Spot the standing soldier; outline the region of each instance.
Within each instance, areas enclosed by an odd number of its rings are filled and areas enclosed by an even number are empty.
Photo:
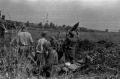
[[[51,36],[50,39],[51,47],[52,45],[53,49],[55,49],[57,52],[58,48],[58,42],[54,36]]]
[[[74,63],[76,59],[75,58],[75,51],[76,53],[75,49],[76,51],[77,42],[78,38],[77,40],[77,34],[76,30],[79,25],[79,22],[74,25],[74,26],[69,32],[66,36],[66,38],[64,42],[63,47],[65,55],[65,60],[68,62]]]
[[[2,17],[0,17],[0,43],[3,43],[1,45],[5,44],[4,43],[4,38],[6,29],[5,26],[5,16],[2,15]],[[0,12],[0,14],[1,14],[1,13]]]
[[[54,65],[58,64],[58,55],[55,49],[51,46],[50,42],[49,42],[45,44],[44,45],[45,52],[46,50],[48,53],[46,59],[46,64],[50,65]]]
[[[76,32],[74,31],[73,31],[68,34],[70,35],[67,35],[67,37],[65,41],[66,42],[65,49],[66,47],[65,57],[66,61],[68,61],[72,63],[75,61],[75,52],[76,48],[77,40]]]
[[[6,31],[7,31],[7,27],[5,17],[5,15],[2,15],[1,20],[2,23],[5,30]]]
[[[27,30],[25,26],[26,25],[23,25],[21,31],[18,33],[17,38],[17,43],[19,47],[19,51],[18,52],[20,55],[20,59],[21,57],[21,56],[27,58],[30,53],[30,48],[32,44],[33,46],[33,40],[31,35]]]
[[[47,44],[46,42],[43,46],[45,50],[46,54],[45,52],[45,65],[43,66],[43,70],[41,74],[45,74],[43,76],[49,77],[53,75],[54,72],[51,70],[55,70],[53,68],[53,66],[58,64],[58,55],[56,51],[56,50],[53,49],[49,41]],[[48,52],[48,53],[47,54],[47,52]]]
[[[5,30],[3,26],[2,22],[0,22],[0,43],[4,43],[3,41],[4,41]],[[2,45],[4,44],[0,44]]]
[[[36,48],[37,52],[35,57],[37,61],[37,65],[43,67],[41,66],[45,65],[45,59],[44,55],[45,51],[43,45],[49,42],[46,38],[47,38],[47,36],[46,32],[42,32],[44,33],[41,33],[41,37],[38,41],[37,47]]]

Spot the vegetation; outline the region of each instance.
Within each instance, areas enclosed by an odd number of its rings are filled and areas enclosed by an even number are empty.
[[[76,51],[76,58],[78,62],[76,62],[82,66],[75,71],[76,72],[71,72],[71,70],[67,70],[70,72],[67,72],[61,74],[63,75],[57,74],[57,76],[53,74],[52,78],[51,79],[57,78],[60,79],[68,79],[72,78],[75,79],[76,77],[78,78],[84,78],[82,77],[80,77],[80,75],[84,75],[84,77],[89,77],[90,77],[88,74],[93,75],[91,74],[95,74],[91,77],[99,78],[101,79],[106,78],[110,79],[109,78],[108,76],[112,75],[110,76],[117,78],[115,79],[119,78],[120,64],[120,45],[119,47],[120,34],[118,33],[105,32],[94,30],[83,28],[78,28],[78,33],[79,31],[77,44]],[[15,78],[17,79],[21,77],[27,78],[28,76],[32,74],[32,78],[37,76],[38,77],[42,79],[44,79],[43,77],[39,76],[38,76],[39,68],[38,70],[34,62],[30,59],[26,61],[22,60],[19,60],[18,49],[17,47],[13,46],[10,45],[11,37],[12,35],[14,38],[14,34],[6,34],[5,41],[5,47],[1,46],[0,51],[0,69],[1,77],[3,77],[7,79],[8,78],[14,79]],[[71,27],[69,26],[64,25],[62,26],[58,26],[53,23],[48,24],[44,24],[40,23],[35,25],[35,24],[27,22],[26,24],[28,27],[28,31],[30,31],[31,32],[35,42],[36,43],[38,39],[39,37],[40,39],[40,33],[43,31],[47,31],[48,33],[48,38],[49,40],[50,36],[54,36],[57,41],[58,46],[56,46],[56,48],[59,54],[59,50],[64,41],[66,33]],[[57,70],[62,67],[56,66],[58,67],[52,68],[56,70],[52,71],[57,73],[54,74],[58,73]],[[19,27],[20,23],[19,23],[15,24]],[[34,48],[31,51],[31,52],[35,51]],[[36,47],[36,44],[34,44],[34,46],[32,47]],[[100,74],[104,74],[105,75],[100,75]],[[9,29],[11,29],[10,27]],[[14,29],[16,29],[15,27]],[[64,50],[63,48],[62,50]],[[83,79],[87,79],[85,78]],[[97,74],[97,77],[96,76]]]

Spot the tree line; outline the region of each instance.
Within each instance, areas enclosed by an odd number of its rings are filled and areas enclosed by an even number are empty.
[[[6,23],[7,29],[15,29],[20,27],[21,23],[23,23],[28,27],[38,28],[45,29],[58,30],[68,31],[69,30],[73,27],[72,26],[63,24],[64,25],[58,25],[52,22],[48,23],[49,22],[43,23],[44,22],[34,23],[30,23],[29,21],[25,22],[20,22],[16,21],[6,20]],[[77,30],[77,31],[82,32],[105,32],[107,31],[102,31],[93,29],[89,29],[84,27],[79,26]]]

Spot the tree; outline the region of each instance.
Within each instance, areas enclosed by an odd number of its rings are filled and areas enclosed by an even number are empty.
[[[55,28],[55,24],[51,22],[50,24],[50,28]]]
[[[109,29],[105,29],[105,32],[109,32]]]
[[[38,25],[38,26],[42,27],[43,25],[41,21]]]
[[[64,28],[67,26],[65,25],[61,26]]]

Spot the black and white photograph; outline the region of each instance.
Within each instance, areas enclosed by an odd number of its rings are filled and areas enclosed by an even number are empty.
[[[120,79],[120,0],[0,0],[0,79]]]

